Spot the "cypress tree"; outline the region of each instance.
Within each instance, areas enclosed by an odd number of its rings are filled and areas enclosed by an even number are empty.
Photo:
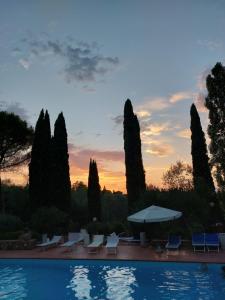
[[[126,178],[126,185],[128,197],[129,208],[131,209],[135,201],[139,199],[142,192],[146,190],[145,176],[145,172],[143,166],[141,148],[140,128],[139,123],[137,117],[133,112],[133,108],[130,100],[128,98],[125,103],[124,112],[124,144],[125,156]]]
[[[212,156],[211,163],[215,169],[215,173],[218,186],[221,191],[225,191],[225,128],[225,67],[221,63],[217,63],[211,71],[211,74],[207,76],[206,83],[208,94],[206,98],[206,106],[209,111],[209,118],[208,133],[211,140],[210,148],[211,156]]]
[[[211,194],[215,194],[215,188],[209,165],[209,160],[207,152],[207,148],[204,131],[203,132],[199,115],[195,105],[193,103],[190,110],[191,120],[191,127],[190,125],[191,133],[191,138],[192,142],[191,149],[193,169],[193,179],[194,189],[197,190],[202,186],[208,190]]]
[[[49,167],[50,169],[49,155],[51,138],[51,134],[49,116],[47,110],[44,114],[44,110],[42,109],[36,124],[31,154],[31,160],[29,166],[29,194],[32,208],[36,209],[42,206],[48,205],[49,199]]]
[[[96,218],[99,222],[101,219],[101,188],[100,188],[98,172],[96,161],[90,159],[89,169],[88,186],[88,204],[89,220],[92,221]]]
[[[51,168],[51,181],[52,179],[51,188],[51,200],[52,204],[56,206],[57,208],[68,212],[70,208],[71,202],[71,186],[69,170],[69,159],[67,139],[67,134],[65,121],[62,111],[58,116],[58,117],[55,123],[54,130],[54,135],[52,139],[52,148],[51,155],[52,153]]]

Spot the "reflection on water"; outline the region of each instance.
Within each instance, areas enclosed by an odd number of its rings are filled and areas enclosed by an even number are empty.
[[[14,268],[6,267],[2,269],[1,268],[0,277],[0,299],[9,300],[7,299],[14,300],[21,300],[26,298],[27,294],[27,284],[26,275],[23,269],[24,268]]]
[[[202,299],[206,300],[211,299],[221,299],[214,296],[216,291],[213,285],[214,281],[212,277],[212,273],[206,271],[196,270],[191,272],[189,271],[179,270],[175,270],[160,272],[160,274],[153,274],[153,277],[158,278],[157,290],[160,295],[160,299],[175,299],[173,295],[176,295],[176,299]],[[161,278],[161,284],[159,282]]]
[[[130,300],[135,299],[131,296],[134,292],[134,287],[138,285],[137,284],[136,279],[134,274],[135,268],[123,267],[118,267],[112,268],[108,267],[104,267],[103,269],[106,273],[104,277],[107,286],[106,295],[106,299],[113,300]]]
[[[101,266],[98,268],[87,267],[81,266],[77,266],[70,269],[73,275],[67,288],[72,289],[75,295],[75,299],[84,300],[96,299],[121,300],[133,300],[132,294],[134,293],[134,287],[137,286],[136,279],[134,274],[135,268],[127,267],[119,267]]]
[[[177,298],[175,299],[184,299],[186,294],[188,296],[188,292],[191,288],[191,280],[190,273],[185,271],[181,271],[175,270],[177,271],[166,271],[160,274],[162,279],[162,281],[158,283],[157,289],[158,289],[159,294],[161,294],[161,298],[164,299],[173,299],[172,295],[176,294]]]
[[[14,261],[0,260],[0,300],[110,300],[146,300],[159,299],[168,300],[172,299],[181,300],[185,299],[224,300],[225,290],[225,279],[221,269],[221,265],[212,264],[208,266],[207,270],[202,271],[198,264],[162,263],[102,261],[84,261],[26,260]]]
[[[89,271],[87,267],[81,266],[77,266],[73,268],[72,273],[73,271],[73,276],[71,280],[70,279],[70,283],[67,287],[67,288],[71,288],[75,293],[75,295],[76,299],[85,300],[87,300],[91,299],[90,293],[91,291],[91,282],[88,278],[88,275]]]

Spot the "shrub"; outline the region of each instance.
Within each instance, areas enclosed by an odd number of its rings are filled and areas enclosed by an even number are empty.
[[[118,223],[118,222],[116,223],[109,223],[108,226],[109,233],[115,232],[117,234],[127,231],[127,230],[126,226],[122,223]]]
[[[15,240],[19,238],[19,236],[24,232],[20,231],[14,231],[16,232],[12,231],[14,232],[0,232],[0,240]]]
[[[0,214],[0,232],[11,232],[21,230],[23,228],[23,224],[21,220],[17,217],[13,215],[5,214]]]
[[[102,234],[106,235],[109,234],[109,229],[107,224],[106,223],[96,222],[91,222],[87,224],[87,229],[88,231],[91,235],[96,234]]]
[[[31,223],[32,229],[40,233],[57,234],[55,233],[61,234],[65,232],[67,225],[67,215],[62,211],[54,207],[46,208],[48,207],[43,207],[39,209],[38,209],[36,213],[32,216],[31,221]]]

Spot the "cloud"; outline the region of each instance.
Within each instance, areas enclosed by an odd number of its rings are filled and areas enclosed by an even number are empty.
[[[89,44],[84,42],[80,42],[76,43],[72,41],[67,41],[62,43],[56,40],[29,40],[25,39],[24,42],[28,43],[30,54],[29,52],[29,56],[44,57],[52,56],[53,55],[61,59],[63,64],[63,73],[67,82],[92,82],[96,81],[98,77],[102,77],[114,69],[119,63],[118,57],[105,56],[99,52],[96,46],[96,43]],[[28,65],[27,61],[20,59],[20,63],[26,68]]]
[[[123,122],[123,117],[124,119],[123,115],[119,115],[111,118],[115,124],[116,125],[121,125]]]
[[[142,131],[141,133],[142,137],[149,136],[156,136],[161,135],[162,132],[165,132],[171,130],[172,128],[169,123],[170,122],[165,122],[167,123],[153,123],[148,125],[146,124],[144,125],[144,129],[142,126]]]
[[[21,66],[26,70],[29,70],[31,64],[30,63],[27,59],[20,58],[22,59],[18,59],[20,60],[18,61]]]
[[[137,111],[136,113],[139,118],[146,118],[151,116],[151,113],[149,111],[145,110],[139,110],[141,111]]]
[[[220,41],[204,40],[199,40],[198,39],[197,44],[208,49],[212,51],[222,47],[223,45],[224,44]]]
[[[190,129],[186,128],[188,129],[184,129],[176,133],[178,134],[175,134],[179,137],[187,139],[190,139],[191,137],[191,133]]]
[[[22,107],[20,103],[16,102],[13,102],[9,103],[5,101],[0,101],[0,109],[4,110],[8,112],[13,113],[19,116],[20,116],[21,119],[28,121],[29,119],[28,111],[24,108]]]
[[[197,80],[197,88],[202,92],[206,92],[206,80],[207,76],[211,73],[211,67],[208,67],[206,68],[198,75]]]
[[[83,169],[87,170],[89,165],[90,158],[95,159],[99,162],[97,163],[102,166],[103,161],[109,161],[120,162],[124,161],[124,152],[115,150],[115,151],[111,150],[101,151],[103,150],[85,148],[77,147],[70,143],[68,144],[69,148],[70,158],[71,165],[75,165],[81,169]]]
[[[165,157],[170,155],[174,153],[174,151],[173,147],[169,144],[159,141],[153,141],[149,144],[149,148],[146,151],[146,153],[152,154],[152,155],[160,157]]]
[[[192,98],[193,98],[193,93],[185,91],[180,91],[182,92],[173,93],[175,94],[171,95],[169,99],[170,103],[174,104],[175,103],[179,102],[180,101],[186,100]]]
[[[146,98],[148,97],[144,98],[144,103],[140,106],[140,110],[144,110],[152,112],[153,111],[159,111],[164,109],[170,106],[170,105],[169,101],[165,98],[160,97],[154,98]]]
[[[82,88],[82,90],[89,93],[93,93],[96,92],[96,89],[87,85],[84,85]]]

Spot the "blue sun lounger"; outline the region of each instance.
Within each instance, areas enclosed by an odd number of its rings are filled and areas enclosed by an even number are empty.
[[[205,252],[205,233],[194,233],[192,236],[192,245],[194,249],[194,252],[198,251],[202,251]],[[195,249],[199,247],[201,249]]]
[[[167,251],[170,250],[175,250],[179,249],[179,248],[181,244],[181,238],[180,236],[172,235],[170,237],[169,235],[168,241],[165,247],[166,247]]]
[[[205,236],[205,243],[208,251],[215,251],[219,252],[219,246],[220,246],[218,234],[214,233],[206,233]]]

